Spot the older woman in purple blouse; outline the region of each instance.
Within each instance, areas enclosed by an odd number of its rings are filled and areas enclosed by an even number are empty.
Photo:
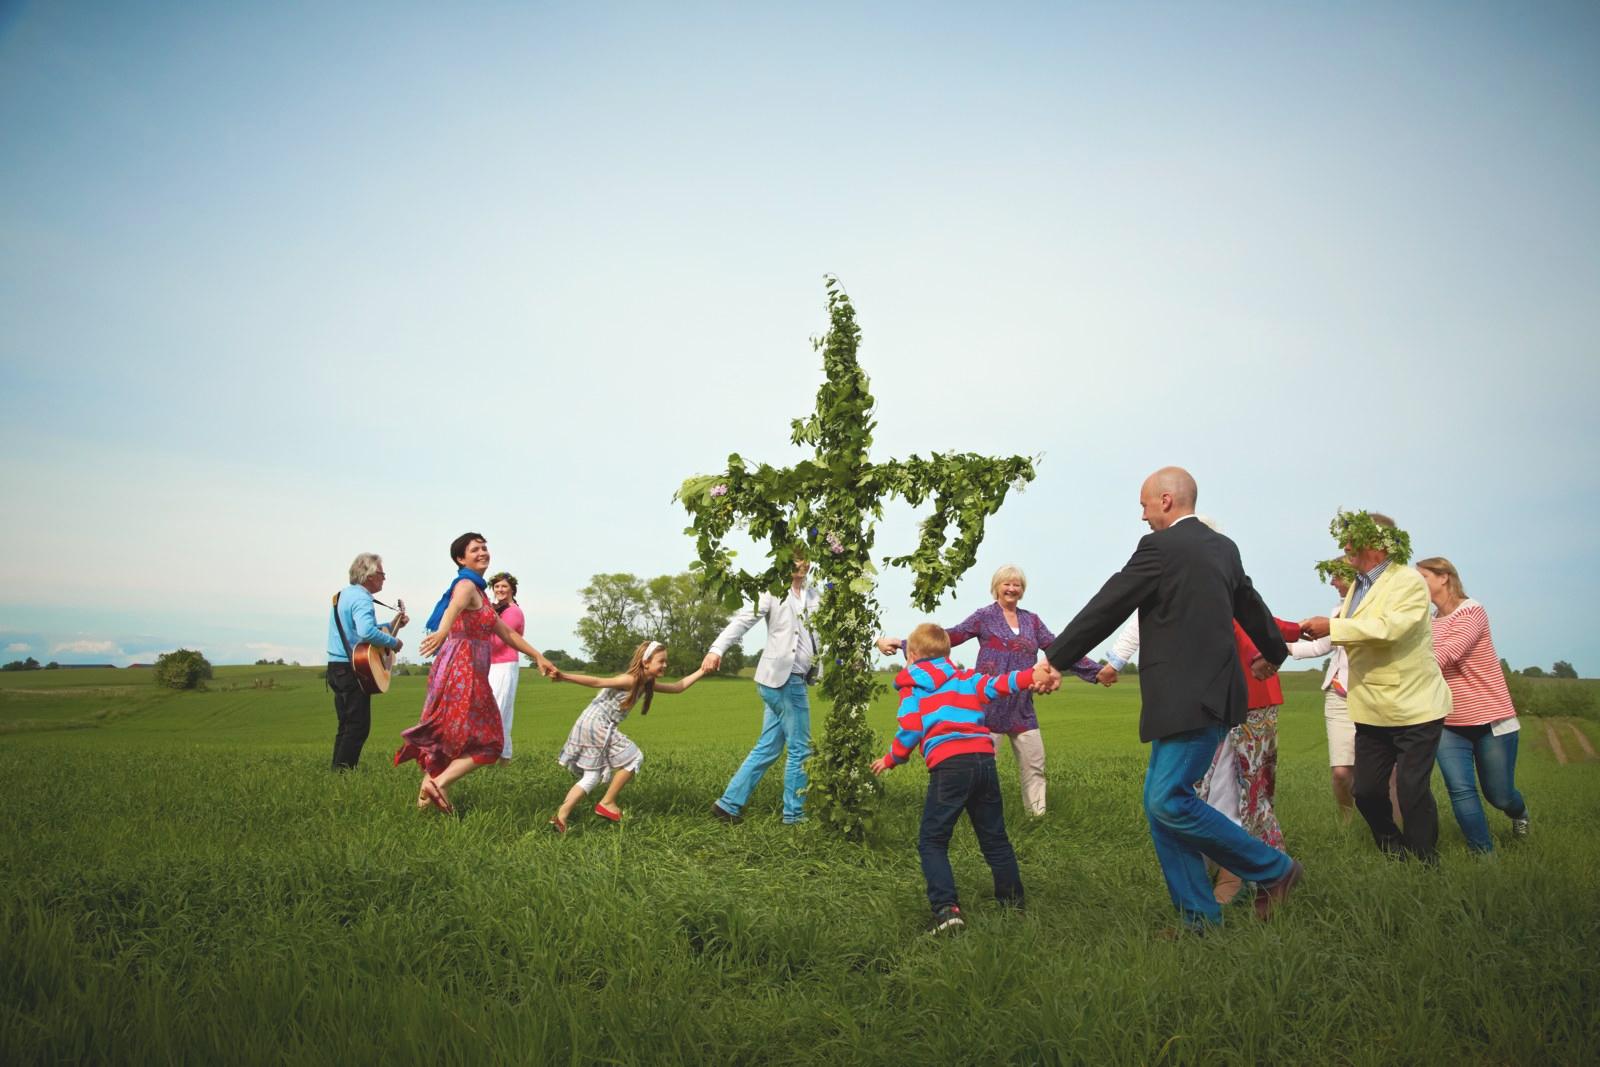
[[[1017,606],[1026,588],[1026,579],[1021,569],[1009,564],[998,569],[990,582],[995,602],[973,613],[955,627],[946,627],[953,648],[975,638],[980,642],[975,668],[984,674],[1000,674],[1035,666],[1041,649],[1054,642],[1055,636],[1037,615]],[[1025,690],[994,700],[985,707],[985,722],[991,732],[1008,737],[1018,765],[1024,806],[1031,815],[1044,815],[1046,808],[1045,754],[1030,690]],[[1086,657],[1072,667],[1071,672],[1087,683],[1096,683],[1100,666]],[[887,656],[904,647],[902,638],[880,637],[876,646]]]

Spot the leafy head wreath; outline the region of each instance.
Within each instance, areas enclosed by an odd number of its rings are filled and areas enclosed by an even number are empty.
[[[1339,545],[1353,552],[1374,549],[1384,550],[1391,561],[1404,566],[1412,555],[1409,534],[1395,526],[1381,524],[1366,511],[1350,512],[1340,508],[1330,524],[1330,533]],[[1318,564],[1319,574],[1326,564]]]
[[[1330,582],[1336,578],[1352,585],[1356,579],[1356,569],[1345,557],[1341,556],[1322,561],[1316,564],[1315,568],[1320,580],[1326,583]]]

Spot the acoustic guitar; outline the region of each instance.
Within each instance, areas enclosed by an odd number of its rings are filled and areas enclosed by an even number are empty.
[[[384,694],[389,687],[396,654],[395,650],[381,647],[362,641],[352,651],[351,661],[354,672],[363,691],[369,694]],[[391,635],[398,633],[408,620],[403,600],[397,600],[396,615],[389,628]]]

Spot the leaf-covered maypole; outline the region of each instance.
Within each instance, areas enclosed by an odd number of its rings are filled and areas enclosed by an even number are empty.
[[[787,587],[796,557],[810,558],[824,588],[814,626],[824,662],[822,689],[832,706],[809,770],[808,806],[814,818],[850,839],[861,839],[871,828],[881,787],[868,770],[877,746],[866,714],[875,688],[870,653],[881,624],[871,554],[884,499],[897,495],[915,506],[932,497],[933,513],[922,523],[919,544],[909,555],[883,560],[914,571],[913,602],[928,612],[974,563],[987,518],[999,509],[1008,491],[1034,478],[1033,462],[1025,457],[994,458],[954,452],[875,464],[867,457],[875,424],[868,377],[856,361],[860,335],[852,304],[835,277],[826,278],[830,329],[812,344],[823,354],[824,376],[812,415],[792,421],[792,443],[813,448],[813,457],[788,468],[749,464],[735,452],[722,474],[687,478],[677,496],[691,515],[703,580],[729,607]],[[735,567],[723,539],[736,525],[768,544],[769,567],[756,575]],[[946,543],[952,524],[957,536]]]

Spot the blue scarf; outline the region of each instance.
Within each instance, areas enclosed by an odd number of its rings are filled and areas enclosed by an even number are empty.
[[[439,600],[424,627],[424,631],[430,633],[436,631],[450,602],[454,589],[460,580],[465,579],[469,580],[482,592],[487,586],[486,580],[474,571],[462,566]]]

